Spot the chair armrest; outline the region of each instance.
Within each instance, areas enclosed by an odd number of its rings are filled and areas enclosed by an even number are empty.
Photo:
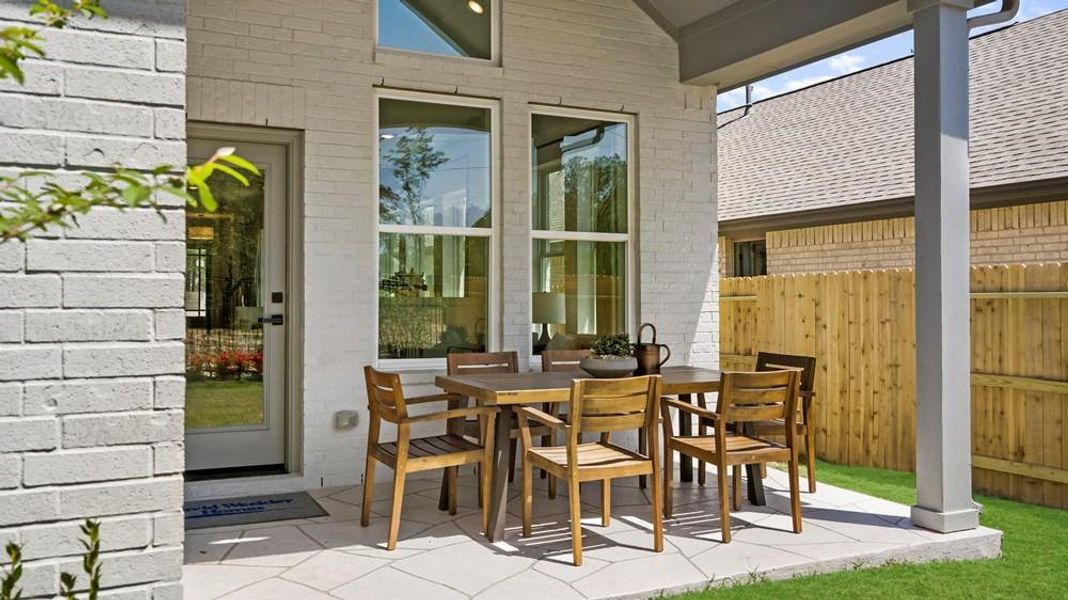
[[[532,420],[549,428],[554,431],[561,430],[568,433],[570,429],[566,422],[543,411],[529,406],[518,406],[514,408],[517,417],[520,433],[520,437],[523,443],[524,453],[532,447],[532,440],[530,426],[530,421]]]
[[[475,407],[461,408],[435,412],[406,418],[404,422],[411,423],[415,423],[463,418],[474,416],[475,417],[492,414],[499,412],[497,407],[488,406],[484,407]]]
[[[716,413],[703,408],[668,397],[664,397],[660,399],[662,408],[673,407],[679,410],[696,416],[714,421],[720,421],[720,415]]]
[[[521,406],[516,408],[516,413],[519,419],[521,427],[528,427],[527,419],[533,420],[555,430],[560,430],[566,428],[567,424],[562,420],[534,407],[525,406]]]
[[[430,395],[420,396],[405,398],[405,403],[409,405],[429,403],[432,402],[441,402],[451,400],[459,400],[463,398],[462,396],[450,393],[441,393]]]

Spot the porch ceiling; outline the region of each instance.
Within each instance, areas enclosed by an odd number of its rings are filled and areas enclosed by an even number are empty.
[[[680,79],[685,83],[716,86],[722,90],[730,89],[875,40],[909,28],[912,24],[905,0],[634,0],[657,24],[676,40],[679,46]],[[991,0],[979,0],[976,4],[985,4]]]

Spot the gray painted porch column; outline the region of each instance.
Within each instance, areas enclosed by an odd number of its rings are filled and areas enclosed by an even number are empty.
[[[968,28],[966,11],[975,3],[970,0],[908,0],[915,28],[915,207],[917,388],[916,392],[917,504],[911,510],[913,523],[940,533],[978,528],[978,512],[971,495],[970,334],[968,111]]]

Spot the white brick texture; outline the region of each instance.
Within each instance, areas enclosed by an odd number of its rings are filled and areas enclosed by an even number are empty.
[[[153,244],[145,242],[101,242],[50,240],[34,240],[28,245],[26,270],[33,272],[41,271],[62,272],[86,271],[91,272],[139,272],[152,271],[154,266]]]
[[[127,310],[50,310],[46,311],[32,310],[26,313],[25,340],[33,342],[64,341],[149,341],[153,334],[153,313],[148,310],[135,311]]]
[[[26,563],[23,584],[26,599],[57,597],[59,571],[80,572],[80,523],[86,518],[101,518],[105,597],[117,600],[181,598],[181,554],[180,516],[184,393],[169,392],[166,409],[156,410],[156,377],[177,377],[184,365],[179,315],[183,306],[184,210],[170,207],[164,211],[99,209],[79,217],[76,227],[49,230],[26,243],[0,243],[0,541],[19,540],[24,546]],[[0,83],[0,161],[6,174],[20,167],[53,171],[63,184],[82,185],[81,168],[107,169],[117,162],[135,168],[185,164],[185,0],[108,0],[109,20],[76,18],[67,29],[46,32],[43,44],[48,59],[25,62],[26,85],[6,80]],[[28,14],[30,1],[0,1],[0,20],[39,26]]]
[[[57,452],[40,454],[36,453],[26,454],[23,459],[25,471],[23,482],[26,487],[138,478],[150,476],[153,472],[152,463],[152,448],[145,446],[130,446],[132,447],[101,450],[82,450]]]
[[[640,295],[637,319],[656,323],[662,341],[672,346],[673,363],[716,364],[716,232],[714,90],[679,84],[677,45],[630,0],[505,0],[500,3],[502,57],[499,65],[375,50],[374,0],[322,0],[313,5],[297,0],[250,0],[239,3],[189,0],[187,109],[191,120],[302,129],[304,133],[304,388],[303,474],[308,487],[359,482],[366,441],[366,413],[357,430],[334,430],[331,415],[340,409],[366,410],[360,365],[376,361],[375,316],[367,309],[375,303],[377,191],[373,186],[374,128],[373,94],[376,86],[444,93],[499,101],[500,153],[499,269],[494,275],[502,293],[499,348],[520,351],[525,366],[530,349],[530,115],[536,104],[561,105],[635,115],[638,221],[636,234]],[[596,35],[577,35],[576,30],[595,22]],[[405,374],[409,381],[431,382],[425,375]],[[412,394],[430,390],[416,385]]]

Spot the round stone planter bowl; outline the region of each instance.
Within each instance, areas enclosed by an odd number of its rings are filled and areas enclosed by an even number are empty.
[[[619,378],[631,376],[638,367],[637,359],[633,356],[629,357],[609,357],[589,356],[581,360],[579,365],[584,371],[597,378]]]

